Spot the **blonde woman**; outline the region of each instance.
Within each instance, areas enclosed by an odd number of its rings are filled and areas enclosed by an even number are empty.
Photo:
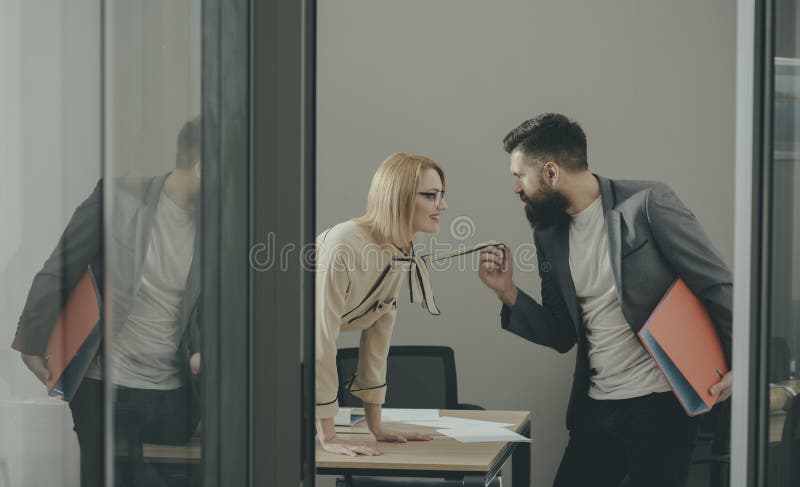
[[[413,242],[419,233],[435,234],[439,232],[439,217],[448,208],[445,199],[445,173],[437,163],[426,157],[404,153],[396,153],[389,156],[380,166],[374,176],[368,196],[367,212],[364,216],[336,225],[317,236],[316,321],[316,420],[318,438],[325,451],[349,455],[381,455],[381,451],[363,444],[349,442],[336,437],[333,418],[338,413],[337,392],[339,387],[336,365],[337,339],[340,331],[361,331],[357,373],[345,386],[351,393],[363,401],[368,428],[376,440],[388,442],[429,441],[432,436],[415,433],[398,433],[384,428],[381,421],[381,407],[386,395],[386,363],[396,313],[397,299],[401,285],[411,286],[412,301],[428,306],[429,311],[437,313],[427,281],[427,266],[414,255]],[[420,284],[419,275],[425,280]]]

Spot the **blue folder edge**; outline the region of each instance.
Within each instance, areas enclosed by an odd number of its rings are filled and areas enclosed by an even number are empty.
[[[643,339],[653,358],[659,366],[662,372],[671,386],[676,396],[685,408],[689,415],[693,416],[707,412],[709,408],[661,347],[645,327],[640,333],[640,337]]]
[[[102,331],[103,327],[102,312],[102,302],[95,277],[90,267],[89,271],[96,297],[97,297],[97,303],[101,318],[90,333],[87,338],[78,350],[75,356],[70,362],[49,392],[49,396],[60,398],[68,402],[72,400],[92,362],[102,341]]]
[[[354,426],[367,418],[365,415],[357,414],[351,414],[350,422],[350,426]]]

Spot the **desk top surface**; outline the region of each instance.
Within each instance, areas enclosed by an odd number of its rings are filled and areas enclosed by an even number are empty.
[[[200,463],[201,459],[201,441],[200,437],[193,437],[190,442],[184,445],[169,445],[147,444],[143,444],[143,455],[146,460],[164,463]]]
[[[434,435],[434,440],[426,442],[409,442],[404,444],[379,442],[374,441],[369,435],[365,424],[360,424],[355,427],[337,427],[337,436],[345,439],[357,441],[383,451],[382,456],[363,456],[353,457],[325,452],[317,442],[316,452],[317,468],[344,469],[366,469],[486,472],[492,468],[507,446],[506,442],[475,443],[467,444],[442,435],[433,428],[397,423],[386,423],[387,427],[395,431],[409,432],[413,431]],[[531,413],[523,411],[500,411],[442,410],[439,415],[508,423],[515,425],[509,428],[516,432],[523,432],[529,420]]]

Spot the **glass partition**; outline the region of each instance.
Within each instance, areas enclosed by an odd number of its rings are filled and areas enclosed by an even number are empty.
[[[49,331],[66,297],[65,290],[79,274],[73,263],[78,254],[98,260],[98,238],[87,242],[86,235],[101,235],[98,206],[88,202],[101,175],[100,132],[100,29],[101,10],[99,2],[79,0],[74,2],[6,0],[0,2],[0,49],[3,68],[0,80],[0,151],[0,210],[3,229],[0,238],[0,486],[80,485],[80,455],[69,404],[56,397],[49,397],[45,383],[53,385],[51,369],[58,357],[45,361],[58,342],[49,343]],[[92,233],[69,231],[79,225],[75,220],[79,207]]]
[[[2,176],[0,183],[3,235],[0,239],[0,340],[12,347],[0,347],[0,486],[287,485],[302,478],[313,486],[313,364],[303,358],[313,354],[313,281],[300,260],[270,269],[258,269],[249,261],[250,251],[274,233],[283,245],[301,248],[313,239],[314,2],[289,0],[47,1],[0,1],[0,46],[6,71],[0,79]]]
[[[772,58],[772,159],[765,176],[771,189],[765,196],[769,216],[765,227],[769,261],[764,285],[768,286],[765,327],[767,338],[763,349],[766,355],[766,381],[761,393],[766,395],[766,425],[762,439],[765,443],[766,460],[765,485],[780,487],[797,485],[800,480],[800,440],[798,424],[800,417],[800,383],[798,379],[797,362],[800,350],[800,113],[800,44],[798,40],[798,2],[782,0],[774,2],[774,54]]]
[[[201,44],[201,1],[193,0],[131,2],[110,0],[104,2],[103,129],[104,141],[103,180],[105,324],[106,340],[98,361],[90,369],[73,403],[84,408],[105,396],[105,422],[100,429],[96,417],[80,416],[87,424],[76,424],[77,434],[88,438],[82,452],[97,455],[95,441],[106,440],[107,482],[117,485],[200,485],[201,434],[199,389],[202,366],[202,337],[198,311],[201,294],[202,213],[200,198],[202,183]]]

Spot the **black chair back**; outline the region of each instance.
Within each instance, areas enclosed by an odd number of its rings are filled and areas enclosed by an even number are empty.
[[[454,354],[452,348],[441,346],[391,346],[389,352],[387,367],[387,394],[384,406],[388,408],[412,408],[457,409],[458,405],[457,381]],[[358,348],[346,348],[338,350],[337,359],[337,368],[340,382],[339,403],[342,407],[360,407],[362,402],[343,387],[350,381],[357,369],[358,357]]]

